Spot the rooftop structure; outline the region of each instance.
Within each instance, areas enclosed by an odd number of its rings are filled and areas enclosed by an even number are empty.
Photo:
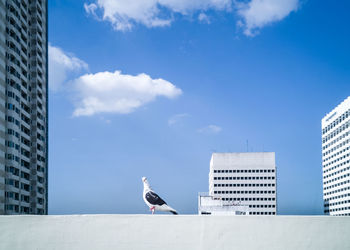
[[[245,205],[241,205],[240,202],[225,201],[220,197],[211,196],[207,193],[200,193],[198,197],[198,214],[203,215],[249,215],[249,206]]]

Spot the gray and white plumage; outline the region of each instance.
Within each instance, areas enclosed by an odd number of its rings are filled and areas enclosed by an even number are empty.
[[[155,210],[166,212],[170,212],[174,214],[177,214],[176,210],[167,205],[167,203],[154,192],[151,188],[146,177],[142,177],[143,184],[144,186],[143,193],[143,197],[144,201],[149,207],[153,214]]]

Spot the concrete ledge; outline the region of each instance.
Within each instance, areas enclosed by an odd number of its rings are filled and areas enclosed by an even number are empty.
[[[113,249],[187,249],[191,250],[200,249],[251,249],[286,250],[315,249],[319,250],[350,249],[350,217],[290,216],[233,216],[159,215],[70,215],[68,216],[0,216],[0,249],[23,250],[49,250],[53,249],[62,250],[81,250],[92,249],[96,250]]]

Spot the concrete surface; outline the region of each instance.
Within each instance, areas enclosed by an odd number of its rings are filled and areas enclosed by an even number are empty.
[[[350,217],[294,216],[234,216],[162,215],[71,215],[67,216],[0,216],[0,250],[81,250],[92,249],[96,250],[115,249],[188,249],[192,250],[199,249],[245,249],[292,250],[308,249],[323,250],[350,249]]]

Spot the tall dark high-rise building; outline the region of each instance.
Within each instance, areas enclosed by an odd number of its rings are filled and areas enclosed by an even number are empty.
[[[0,0],[0,214],[47,214],[48,208],[48,73],[47,0]]]

